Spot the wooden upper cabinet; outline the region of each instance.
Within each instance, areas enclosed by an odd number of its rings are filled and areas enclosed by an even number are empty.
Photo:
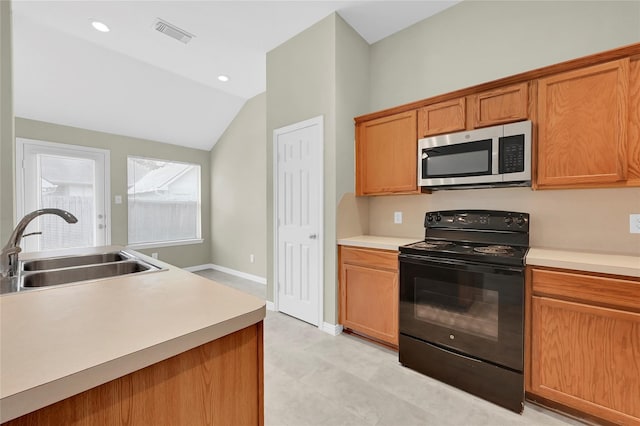
[[[473,128],[485,127],[499,124],[524,120],[528,119],[528,85],[527,82],[504,87],[493,90],[469,96],[470,107],[473,112],[471,115]]]
[[[356,195],[406,194],[418,192],[417,181],[417,111],[413,110],[358,123],[356,129]]]
[[[584,187],[593,184],[611,184],[625,180],[627,176],[627,141],[629,94],[629,59],[623,59],[550,76],[538,81],[538,157],[537,186]]]
[[[426,106],[418,110],[418,136],[421,137],[465,130],[466,120],[466,97],[455,99]]]
[[[640,55],[631,59],[630,64],[629,109],[628,148],[627,154],[628,162],[628,180],[630,184],[640,185]]]

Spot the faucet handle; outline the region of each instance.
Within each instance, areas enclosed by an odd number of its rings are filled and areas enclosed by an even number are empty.
[[[40,232],[34,232],[23,235],[23,238],[29,236],[38,235],[42,235],[42,232],[38,231]]]

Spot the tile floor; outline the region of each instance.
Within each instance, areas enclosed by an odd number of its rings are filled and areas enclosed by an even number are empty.
[[[513,425],[579,425],[583,423],[527,403],[523,415],[518,415],[471,395],[401,366],[398,362],[396,353],[353,336],[343,334],[334,337],[310,325],[281,313],[268,311],[264,324],[265,426],[342,425],[390,425],[397,426],[430,425],[490,426]],[[266,286],[214,270],[197,272],[202,276],[265,299]]]

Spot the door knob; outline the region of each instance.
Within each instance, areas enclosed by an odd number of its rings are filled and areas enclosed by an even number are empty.
[[[310,235],[309,236],[310,239],[315,239],[317,238],[317,234],[312,234]]]

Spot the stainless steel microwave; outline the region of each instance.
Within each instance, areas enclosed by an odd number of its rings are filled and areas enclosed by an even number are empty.
[[[418,186],[434,189],[458,189],[482,187],[517,186],[531,186],[531,120],[513,123],[425,138],[418,141]]]

